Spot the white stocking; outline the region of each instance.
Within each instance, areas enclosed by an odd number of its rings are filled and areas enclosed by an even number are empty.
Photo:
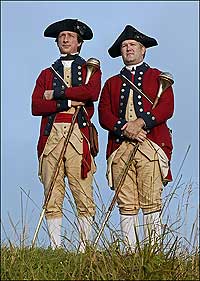
[[[136,237],[135,230],[136,232],[139,225],[138,220],[138,215],[124,215],[120,214],[120,221],[121,229],[125,244],[133,251],[135,250],[136,242]]]
[[[79,237],[80,241],[79,248],[79,252],[83,252],[84,253],[86,248],[86,244],[90,241],[90,237],[92,229],[93,219],[90,215],[89,217],[78,217],[78,221]]]
[[[161,219],[160,212],[156,212],[152,213],[143,215],[144,232],[144,236],[145,240],[149,239],[150,237],[151,244],[153,244],[160,238],[161,238]]]
[[[49,231],[50,239],[50,243],[51,247],[53,250],[57,247],[60,247],[61,245],[61,230],[62,218],[53,218],[51,219],[47,219],[48,231]]]

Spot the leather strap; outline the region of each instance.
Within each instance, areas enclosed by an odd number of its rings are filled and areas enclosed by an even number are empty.
[[[138,89],[136,85],[131,82],[133,81],[130,81],[127,77],[126,79],[123,75],[119,74],[119,76],[122,80],[122,81],[126,83],[128,82],[130,87],[132,87],[130,88],[134,90],[132,91],[137,91],[137,93],[142,94],[140,95],[144,96],[152,105],[154,102],[149,96],[145,94],[140,90]]]
[[[52,65],[50,68],[55,75],[61,82],[63,84],[64,84],[65,87],[68,88],[68,86],[65,81],[60,75],[53,67]]]

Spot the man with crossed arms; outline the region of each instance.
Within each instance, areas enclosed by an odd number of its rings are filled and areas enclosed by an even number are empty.
[[[84,252],[86,244],[89,239],[94,218],[95,212],[95,208],[92,185],[93,175],[96,170],[95,163],[90,151],[89,138],[88,118],[91,118],[94,112],[94,101],[98,100],[101,87],[101,71],[97,70],[91,77],[87,85],[85,82],[87,71],[86,61],[79,54],[84,40],[92,40],[93,33],[90,27],[84,23],[76,19],[64,19],[48,26],[44,32],[45,37],[55,38],[60,54],[60,58],[52,65],[55,70],[65,81],[68,87],[65,86],[50,68],[43,70],[40,74],[36,82],[32,97],[32,114],[36,116],[42,116],[39,141],[37,146],[39,162],[39,176],[44,186],[45,197],[47,197],[50,185],[50,181],[54,172],[60,156],[63,145],[72,121],[72,117],[77,107],[84,105],[85,111],[81,108],[78,114],[73,131],[66,149],[64,157],[45,212],[50,236],[51,247],[54,249],[61,246],[62,207],[65,193],[65,178],[66,176],[77,208],[80,239],[79,251]]]

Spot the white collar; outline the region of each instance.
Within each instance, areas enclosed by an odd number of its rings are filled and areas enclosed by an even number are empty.
[[[64,67],[69,68],[70,68],[73,61],[74,60],[67,60],[69,61],[63,60],[62,63]],[[64,57],[68,55],[69,54],[60,54],[61,57]],[[71,55],[80,54],[77,52],[75,53],[71,53]]]
[[[126,67],[129,71],[133,71],[133,67],[135,71],[137,67],[143,64],[143,61],[139,63],[134,65],[126,65]]]
[[[65,60],[63,60],[61,61],[64,67],[70,68],[73,61],[74,60],[67,60],[69,61]]]
[[[76,53],[66,54],[60,54],[61,57],[64,57],[68,55],[74,55],[79,54],[77,51]]]

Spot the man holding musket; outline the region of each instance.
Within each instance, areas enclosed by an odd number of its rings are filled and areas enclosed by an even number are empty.
[[[174,109],[174,100],[172,86],[173,80],[168,87],[161,85],[161,71],[155,68],[151,68],[144,60],[146,49],[157,45],[157,41],[153,38],[147,36],[128,24],[123,31],[108,51],[111,57],[114,58],[121,56],[125,65],[120,72],[120,73],[108,79],[105,84],[102,91],[99,104],[99,119],[101,126],[109,132],[107,150],[107,177],[110,185],[115,191],[126,166],[129,165],[128,171],[120,188],[117,199],[120,215],[120,223],[125,242],[131,251],[135,250],[136,242],[136,232],[138,224],[138,212],[141,207],[143,213],[144,237],[150,239],[153,244],[161,233],[161,211],[162,203],[161,199],[162,185],[172,180],[169,164],[172,151],[172,142],[170,133],[166,123],[168,119],[172,117]],[[158,101],[157,93],[162,87],[163,90]],[[133,159],[128,158],[134,149]]]
[[[94,112],[94,106],[93,102],[98,100],[101,86],[101,72],[99,67],[88,76],[88,70],[86,61],[79,54],[84,40],[91,40],[93,37],[93,33],[90,27],[84,23],[76,19],[64,19],[48,26],[44,32],[45,37],[55,38],[61,57],[51,65],[52,66],[42,71],[37,79],[32,98],[32,114],[35,116],[42,116],[39,140],[37,146],[39,161],[39,177],[44,186],[45,202],[45,215],[47,222],[51,245],[53,249],[61,246],[62,207],[65,193],[65,177],[67,177],[69,186],[76,204],[78,216],[78,223],[80,238],[79,250],[84,252],[86,243],[89,239],[93,220],[95,213],[95,206],[93,197],[92,182],[96,168],[93,157],[90,150],[88,123]],[[61,150],[63,154],[61,158]]]

